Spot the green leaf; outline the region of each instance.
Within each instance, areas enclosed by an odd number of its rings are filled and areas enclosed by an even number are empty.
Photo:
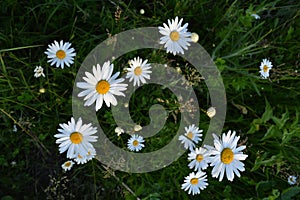
[[[291,187],[287,189],[282,192],[281,197],[282,200],[289,200],[293,198],[291,197],[294,197],[298,194],[300,193],[300,187]]]
[[[276,125],[277,125],[279,129],[282,129],[285,124],[289,119],[289,113],[287,109],[286,112],[283,114],[282,115],[281,119],[278,118],[274,116],[272,116],[272,119]]]
[[[269,139],[277,139],[275,138],[281,139],[282,135],[281,129],[280,131],[277,126],[273,125],[270,126],[268,130],[264,136],[261,140],[262,141]]]
[[[267,122],[273,115],[273,111],[271,106],[267,100],[268,99],[265,99],[266,103],[265,111],[262,116],[261,119],[263,123]]]
[[[252,134],[259,130],[260,124],[262,123],[261,119],[254,119],[252,123],[251,122],[251,126],[248,132],[246,133]]]
[[[260,181],[256,186],[256,191],[259,197],[260,196],[261,197],[265,195],[263,193],[267,191],[272,189],[274,187],[275,183],[272,181]]]

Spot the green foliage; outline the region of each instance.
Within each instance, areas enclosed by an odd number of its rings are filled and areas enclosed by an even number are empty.
[[[0,200],[20,199],[135,199],[139,198],[145,200],[172,199],[282,199],[300,199],[299,179],[295,186],[288,185],[286,178],[290,175],[300,175],[300,140],[299,103],[300,89],[299,85],[300,5],[298,0],[246,1],[207,1],[160,0],[154,1],[85,1],[81,0],[67,1],[25,1],[3,0],[0,4],[0,143],[2,149],[0,156]],[[199,42],[212,57],[219,70],[225,85],[227,102],[227,113],[224,130],[236,130],[241,137],[240,142],[248,148],[244,151],[248,156],[245,162],[246,171],[232,182],[213,179],[207,170],[209,186],[198,196],[189,195],[180,188],[184,178],[190,171],[187,165],[187,153],[171,164],[158,171],[141,174],[133,174],[110,170],[95,159],[83,165],[75,165],[71,171],[64,172],[60,165],[66,161],[65,154],[59,154],[58,147],[53,136],[57,133],[58,124],[67,122],[72,117],[72,91],[77,71],[87,55],[95,46],[113,35],[134,28],[160,26],[176,16],[183,17],[185,22],[189,22],[188,31],[199,33]],[[179,101],[168,89],[159,86],[151,87],[145,85],[135,93],[129,103],[130,113],[134,122],[143,126],[150,124],[149,109],[153,104],[160,104],[166,109],[168,117],[163,129],[154,137],[149,140],[149,145],[142,151],[151,152],[163,147],[172,139],[177,129],[180,118]],[[135,56],[146,58],[151,62],[165,64],[177,70],[191,82],[199,101],[200,110],[204,111],[211,105],[210,97],[204,81],[192,72],[190,64],[184,60],[157,50],[146,50],[130,52],[114,61],[117,72],[128,66],[128,60]],[[75,63],[69,68],[61,69],[50,66],[44,53],[48,45],[55,40],[62,40],[71,42],[76,51]],[[118,137],[114,131],[116,124],[110,108],[105,107],[97,113],[99,122],[110,140],[122,149],[126,149],[127,136]],[[264,80],[259,77],[260,61],[267,57],[273,64],[269,79]],[[35,78],[33,71],[38,64],[44,67],[46,78]],[[205,132],[209,125],[209,118],[202,112],[199,125]],[[255,19],[252,14],[260,15],[260,19]],[[144,9],[146,14],[140,14],[140,9]]]

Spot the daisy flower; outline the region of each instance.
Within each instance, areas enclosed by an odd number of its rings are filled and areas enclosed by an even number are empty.
[[[142,126],[141,126],[137,124],[136,124],[133,129],[136,133],[137,132],[141,130],[142,130]]]
[[[78,94],[78,97],[82,97],[85,96],[84,100],[85,100],[84,106],[89,106],[95,102],[96,102],[95,108],[97,112],[102,106],[104,101],[109,108],[111,103],[113,106],[117,106],[117,101],[114,95],[121,96],[125,96],[125,94],[121,92],[127,89],[128,84],[120,84],[126,79],[122,78],[117,79],[120,73],[119,71],[112,76],[114,65],[108,61],[103,64],[102,68],[98,63],[97,66],[93,66],[93,74],[89,73],[90,72],[85,72],[86,77],[82,77],[86,82],[78,82],[76,87],[84,89],[83,91]]]
[[[188,160],[192,161],[188,165],[190,169],[193,169],[193,167],[195,171],[199,171],[204,170],[208,167],[208,163],[209,155],[207,149],[203,148],[199,147],[201,148],[197,148],[189,153],[188,156]]]
[[[191,41],[195,43],[197,43],[199,39],[199,35],[196,33],[192,33],[191,36]]]
[[[153,73],[150,71],[151,67],[150,64],[146,63],[148,62],[147,58],[144,62],[138,57],[136,58],[135,58],[129,62],[130,64],[130,68],[126,68],[126,70],[128,70],[126,77],[126,78],[130,78],[129,81],[130,83],[133,79],[134,81],[133,85],[135,86],[136,84],[139,86],[141,81],[142,84],[146,83],[146,80],[144,79],[150,79],[150,75],[148,74]]]
[[[79,154],[77,156],[74,160],[75,160],[77,164],[84,164],[88,161],[94,158],[96,154],[96,152],[94,148],[90,148],[92,149],[89,149],[86,155],[82,156]]]
[[[160,44],[164,44],[164,48],[167,48],[167,53],[169,52],[174,54],[172,55],[176,55],[178,53],[184,54],[184,50],[183,49],[187,50],[190,45],[189,42],[191,42],[191,35],[192,35],[187,29],[188,23],[185,23],[182,27],[181,25],[183,20],[182,17],[178,23],[178,18],[176,15],[175,21],[173,18],[172,21],[168,20],[168,27],[164,22],[163,26],[165,27],[158,27],[159,31],[163,36],[160,39]]]
[[[295,176],[290,175],[288,178],[288,181],[289,185],[295,185],[297,182],[297,177]]]
[[[64,43],[62,39],[59,44],[57,41],[56,41],[48,46],[47,51],[44,53],[47,54],[48,62],[52,62],[49,64],[52,66],[56,64],[56,67],[60,67],[63,69],[64,69],[64,65],[71,66],[69,65],[74,63],[74,58],[76,55],[75,50],[74,48],[70,48],[71,44],[71,43],[68,42]]]
[[[73,161],[69,160],[70,161],[67,161],[60,166],[66,171],[70,170],[75,163]]]
[[[184,183],[182,184],[181,189],[184,189],[182,190],[187,191],[188,189],[188,194],[192,193],[192,195],[199,194],[200,194],[200,190],[204,190],[207,186],[209,184],[205,181],[207,181],[207,176],[205,172],[200,171],[195,174],[195,172],[190,173],[189,176],[185,177]]]
[[[207,109],[206,113],[209,118],[211,118],[215,116],[216,114],[216,108],[215,107],[211,107]]]
[[[63,152],[67,151],[67,158],[76,158],[78,154],[83,155],[84,155],[88,154],[88,150],[93,148],[93,145],[89,142],[96,142],[97,140],[97,136],[93,136],[97,131],[97,127],[92,127],[91,123],[87,124],[82,124],[82,120],[80,117],[77,122],[74,121],[76,120],[72,117],[68,124],[59,124],[60,128],[58,130],[60,133],[54,135],[54,137],[58,138],[56,141],[57,144],[59,144],[59,149],[60,153],[65,153]]]
[[[198,130],[200,129],[193,124],[188,127],[185,127],[185,129],[186,133],[184,135],[180,135],[179,137],[179,141],[180,139],[181,143],[183,143],[185,148],[188,149],[188,147],[191,152],[195,146],[194,142],[196,144],[203,139],[199,138],[203,135],[199,133],[201,133],[204,131],[202,130]]]
[[[233,181],[234,177],[234,173],[235,174],[239,177],[241,176],[240,175],[239,171],[245,171],[244,164],[239,160],[244,160],[246,159],[248,155],[243,154],[242,150],[243,150],[247,147],[245,146],[241,146],[237,147],[237,143],[240,137],[239,136],[235,136],[237,132],[233,131],[234,132],[229,131],[226,136],[225,132],[222,134],[222,138],[220,138],[214,134],[213,133],[214,141],[214,147],[207,146],[210,151],[210,162],[212,163],[209,165],[213,167],[212,172],[212,177],[219,177],[219,181],[223,181],[222,180],[224,176],[224,173],[226,173],[227,178],[229,181]]]
[[[127,145],[129,150],[130,149],[132,151],[137,151],[137,152],[141,150],[144,146],[144,144],[141,144],[145,141],[144,140],[142,136],[139,136],[135,134],[133,135],[131,135],[133,136],[129,139]]]
[[[37,78],[41,76],[45,77],[45,74],[43,72],[43,68],[40,66],[36,66],[36,68],[34,70],[35,73],[34,76],[35,77]]]
[[[115,134],[116,132],[119,137],[123,132],[124,134],[124,130],[120,127],[116,127],[115,130]]]
[[[270,70],[273,66],[271,62],[267,59],[263,59],[262,63],[261,61],[260,69],[260,73],[262,78],[265,79],[269,77],[269,72]]]

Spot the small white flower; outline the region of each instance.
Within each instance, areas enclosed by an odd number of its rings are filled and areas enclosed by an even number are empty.
[[[288,178],[288,181],[289,185],[295,185],[297,182],[297,177],[295,176],[290,175]]]
[[[189,153],[188,156],[188,160],[192,161],[188,165],[190,169],[193,169],[193,167],[195,171],[199,171],[204,170],[208,167],[209,153],[207,150],[208,149],[203,148],[199,147],[201,148],[197,148]]]
[[[77,156],[74,160],[75,160],[77,164],[84,164],[88,161],[95,157],[96,153],[95,149],[94,148],[90,148],[87,153],[86,155],[82,156],[79,154]]]
[[[142,136],[139,136],[135,134],[133,135],[131,135],[133,136],[129,139],[127,145],[129,150],[130,149],[132,151],[137,151],[137,152],[141,150],[144,146],[144,144],[141,144],[145,141],[144,140]]]
[[[17,128],[16,124],[13,125],[13,131],[12,129],[13,132],[17,132],[18,129]]]
[[[146,80],[144,79],[150,79],[150,73],[153,73],[150,71],[151,67],[150,64],[146,63],[148,62],[147,58],[144,62],[138,57],[130,61],[130,68],[126,68],[127,72],[126,78],[130,78],[129,81],[130,83],[133,79],[134,81],[133,85],[135,86],[137,83],[137,86],[139,86],[141,81],[142,84],[146,83]]]
[[[188,127],[185,127],[186,134],[182,135],[179,136],[179,140],[184,144],[184,148],[189,149],[191,152],[194,148],[195,146],[195,142],[196,144],[203,139],[201,139],[202,134],[199,134],[203,132],[203,130],[198,130],[200,129],[193,124]]]
[[[215,107],[211,107],[207,109],[206,113],[209,118],[211,118],[215,116],[216,115],[216,111]]]
[[[134,131],[137,132],[141,130],[142,130],[142,126],[138,125],[135,125],[134,127]]]
[[[260,73],[262,78],[265,79],[269,77],[269,74],[270,68],[271,70],[273,66],[271,62],[267,59],[263,59],[262,63],[261,61],[260,69]]]
[[[182,190],[187,191],[188,189],[188,194],[192,194],[191,193],[193,194],[191,195],[200,194],[200,190],[204,190],[207,186],[208,185],[206,176],[207,177],[206,173],[201,171],[202,172],[197,172],[195,175],[195,172],[190,173],[189,176],[185,177],[184,183],[182,184],[181,189],[184,189]]]
[[[40,66],[36,66],[36,68],[34,70],[35,73],[34,76],[35,77],[37,78],[41,76],[45,77],[45,74],[43,72],[43,68]]]
[[[141,15],[145,14],[145,13],[144,9],[140,9],[140,14],[143,14]]]
[[[240,137],[239,136],[235,136],[236,132],[234,130],[231,135],[231,131],[228,131],[227,136],[224,132],[222,135],[222,138],[220,138],[213,133],[214,141],[214,147],[207,146],[207,148],[210,152],[211,157],[210,158],[211,166],[213,167],[212,172],[212,177],[219,177],[219,181],[222,181],[225,173],[229,181],[233,181],[235,173],[239,178],[240,176],[239,171],[245,171],[244,164],[239,160],[245,160],[248,155],[243,154],[242,150],[244,150],[247,146],[241,146],[237,147],[237,143]]]
[[[199,35],[196,33],[192,33],[191,37],[191,41],[195,43],[197,43],[199,39]]]
[[[11,164],[13,166],[15,166],[17,164],[16,161],[12,161]]]
[[[70,161],[67,161],[60,166],[65,170],[65,171],[70,170],[75,163],[73,161],[69,160]]]
[[[115,130],[115,134],[116,132],[119,137],[123,132],[124,134],[124,130],[120,127],[116,127]]]
[[[65,153],[63,152],[67,151],[67,158],[76,158],[78,154],[82,155],[86,155],[87,154],[89,149],[93,149],[93,145],[89,142],[96,142],[97,140],[97,136],[93,136],[97,131],[97,127],[92,127],[92,123],[86,124],[82,124],[82,120],[80,117],[77,122],[74,121],[76,120],[72,117],[68,124],[59,124],[60,128],[58,130],[60,133],[54,135],[54,137],[58,138],[56,141],[57,144],[60,144],[59,149],[60,153]]]
[[[184,26],[181,26],[183,19],[181,18],[178,23],[178,17],[176,17],[175,20],[173,18],[172,21],[168,20],[168,27],[164,22],[163,26],[165,27],[158,27],[159,31],[163,36],[160,39],[160,44],[164,44],[164,48],[166,48],[168,54],[168,52],[173,53],[174,56],[178,53],[184,54],[184,50],[183,49],[187,50],[190,45],[189,42],[191,42],[191,34],[187,29],[188,23],[185,23]]]
[[[260,19],[260,16],[254,13],[250,15],[256,19]]]
[[[47,54],[48,62],[52,62],[49,64],[52,66],[56,64],[56,67],[60,67],[63,69],[64,69],[64,65],[71,66],[69,65],[74,63],[74,58],[76,55],[75,50],[74,48],[70,48],[71,44],[71,43],[68,42],[64,43],[62,39],[59,44],[57,41],[56,41],[48,46],[47,51],[44,53]]]
[[[120,84],[126,79],[122,78],[117,79],[120,73],[119,71],[112,76],[114,65],[109,63],[111,62],[109,60],[103,64],[102,68],[98,63],[97,66],[93,66],[93,74],[89,73],[90,72],[85,72],[86,77],[82,77],[86,82],[79,82],[75,85],[79,88],[85,89],[77,95],[80,97],[86,96],[84,98],[85,101],[84,106],[89,106],[96,102],[95,110],[98,111],[102,106],[104,101],[109,108],[110,105],[117,106],[117,100],[114,96],[126,96],[122,91],[126,90],[127,84]]]

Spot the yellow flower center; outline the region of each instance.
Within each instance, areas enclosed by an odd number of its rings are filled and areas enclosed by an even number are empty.
[[[198,178],[192,178],[190,181],[191,184],[194,185],[198,184]]]
[[[142,74],[142,68],[139,66],[134,69],[134,73],[137,77],[138,76]]]
[[[269,68],[267,65],[264,65],[263,68],[263,72],[267,72]]]
[[[179,33],[176,31],[172,31],[170,34],[170,39],[173,41],[178,41],[180,37]]]
[[[65,165],[65,167],[67,167],[71,166],[71,162],[66,162]]]
[[[203,159],[203,155],[199,154],[196,156],[196,160],[199,162],[201,162]]]
[[[79,159],[83,158],[79,153],[78,156]]]
[[[134,140],[132,144],[134,145],[132,146],[138,146],[139,142],[136,140]]]
[[[66,52],[62,50],[58,50],[56,53],[56,57],[60,59],[61,60],[65,58],[66,56]]]
[[[188,132],[186,136],[190,139],[192,140],[193,138],[193,133],[192,132]]]
[[[70,136],[70,139],[72,143],[77,144],[81,143],[83,139],[83,137],[81,133],[77,132],[73,132]]]
[[[99,94],[105,94],[109,91],[110,87],[110,85],[106,80],[102,80],[98,82],[96,86],[96,89]]]
[[[221,156],[221,161],[225,164],[229,164],[233,161],[234,157],[234,155],[233,151],[229,148],[226,148],[222,151]]]

